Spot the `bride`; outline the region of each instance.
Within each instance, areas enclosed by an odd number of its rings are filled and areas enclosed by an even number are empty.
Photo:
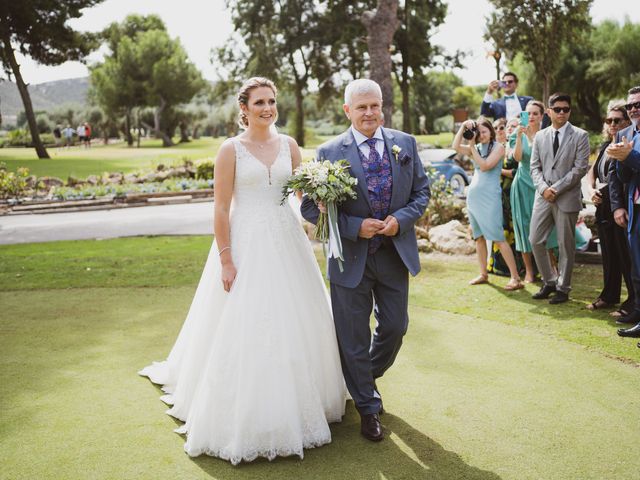
[[[345,406],[345,391],[328,296],[312,250],[295,213],[287,203],[281,206],[281,190],[288,177],[301,162],[301,153],[294,139],[277,133],[273,125],[277,117],[275,84],[264,78],[250,78],[239,90],[240,123],[245,132],[224,142],[218,153],[215,166],[214,223],[215,239],[185,322],[166,361],[155,362],[138,373],[163,386],[163,401],[172,406],[167,413],[186,423],[176,431],[188,435],[184,448],[191,457],[206,454],[226,459],[235,464],[262,456],[271,460],[277,456],[297,455],[303,458],[303,448],[317,447],[332,441],[328,423],[342,420]]]

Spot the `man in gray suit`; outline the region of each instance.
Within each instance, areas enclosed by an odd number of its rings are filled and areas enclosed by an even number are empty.
[[[346,384],[361,416],[361,434],[371,441],[384,439],[379,417],[382,410],[382,401],[375,382],[393,364],[408,326],[408,274],[417,275],[420,267],[414,224],[423,215],[430,197],[429,181],[419,158],[415,138],[402,132],[381,127],[382,95],[378,83],[361,78],[350,83],[345,90],[344,112],[351,122],[351,127],[341,135],[318,147],[317,160],[335,161],[345,159],[350,163],[350,172],[358,181],[356,199],[347,201],[338,206],[339,218],[338,223],[343,250],[345,268],[341,271],[335,258],[329,258],[328,266],[333,314]],[[314,202],[305,196],[301,208],[303,217],[314,224],[318,221],[319,209]],[[372,307],[377,321],[372,339],[369,323]]]
[[[537,191],[534,203],[530,227],[530,240],[535,259],[544,283],[539,292],[533,295],[533,299],[545,299],[554,294],[548,303],[555,304],[566,302],[570,291],[575,249],[575,226],[578,214],[582,207],[581,194],[581,179],[587,173],[590,150],[588,133],[570,124],[571,98],[568,94],[556,93],[550,97],[548,111],[552,124],[535,135],[531,159],[531,175]],[[546,241],[554,226],[556,226],[559,248],[558,276],[553,270],[546,249]]]

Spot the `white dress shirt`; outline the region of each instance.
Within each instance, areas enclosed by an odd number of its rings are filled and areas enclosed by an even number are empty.
[[[520,103],[518,99],[517,92],[513,91],[515,92],[510,96],[505,96],[506,113],[506,117],[507,121],[515,118],[519,118],[519,114],[523,111],[522,110]],[[494,101],[493,96],[489,93],[485,93],[483,100],[486,103],[491,103]]]
[[[363,154],[365,158],[369,159],[370,147],[366,142],[369,138],[360,132],[355,128],[351,125],[351,130],[357,145],[360,150]],[[381,131],[381,127],[378,127],[375,132],[372,138],[376,138],[376,150],[382,159],[384,152],[385,145],[384,142],[384,138]]]

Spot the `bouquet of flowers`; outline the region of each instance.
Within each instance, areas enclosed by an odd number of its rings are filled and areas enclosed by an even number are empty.
[[[349,174],[349,164],[345,159],[333,162],[327,160],[320,162],[309,162],[301,165],[296,169],[283,188],[283,194],[282,203],[284,203],[291,192],[301,191],[316,203],[322,202],[326,207],[327,213],[320,213],[316,226],[315,233],[316,238],[324,244],[329,243],[329,257],[337,259],[340,270],[342,271],[343,254],[338,225],[337,205],[350,198],[355,200],[357,180]]]

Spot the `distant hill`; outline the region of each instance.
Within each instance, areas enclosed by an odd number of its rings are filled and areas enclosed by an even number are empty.
[[[28,86],[34,110],[50,110],[65,104],[76,104],[83,105],[86,103],[87,93],[89,86],[89,77],[84,77],[48,82]],[[23,103],[16,85],[12,82],[4,80],[0,82],[0,111],[5,122],[12,123],[19,112],[24,110]]]

